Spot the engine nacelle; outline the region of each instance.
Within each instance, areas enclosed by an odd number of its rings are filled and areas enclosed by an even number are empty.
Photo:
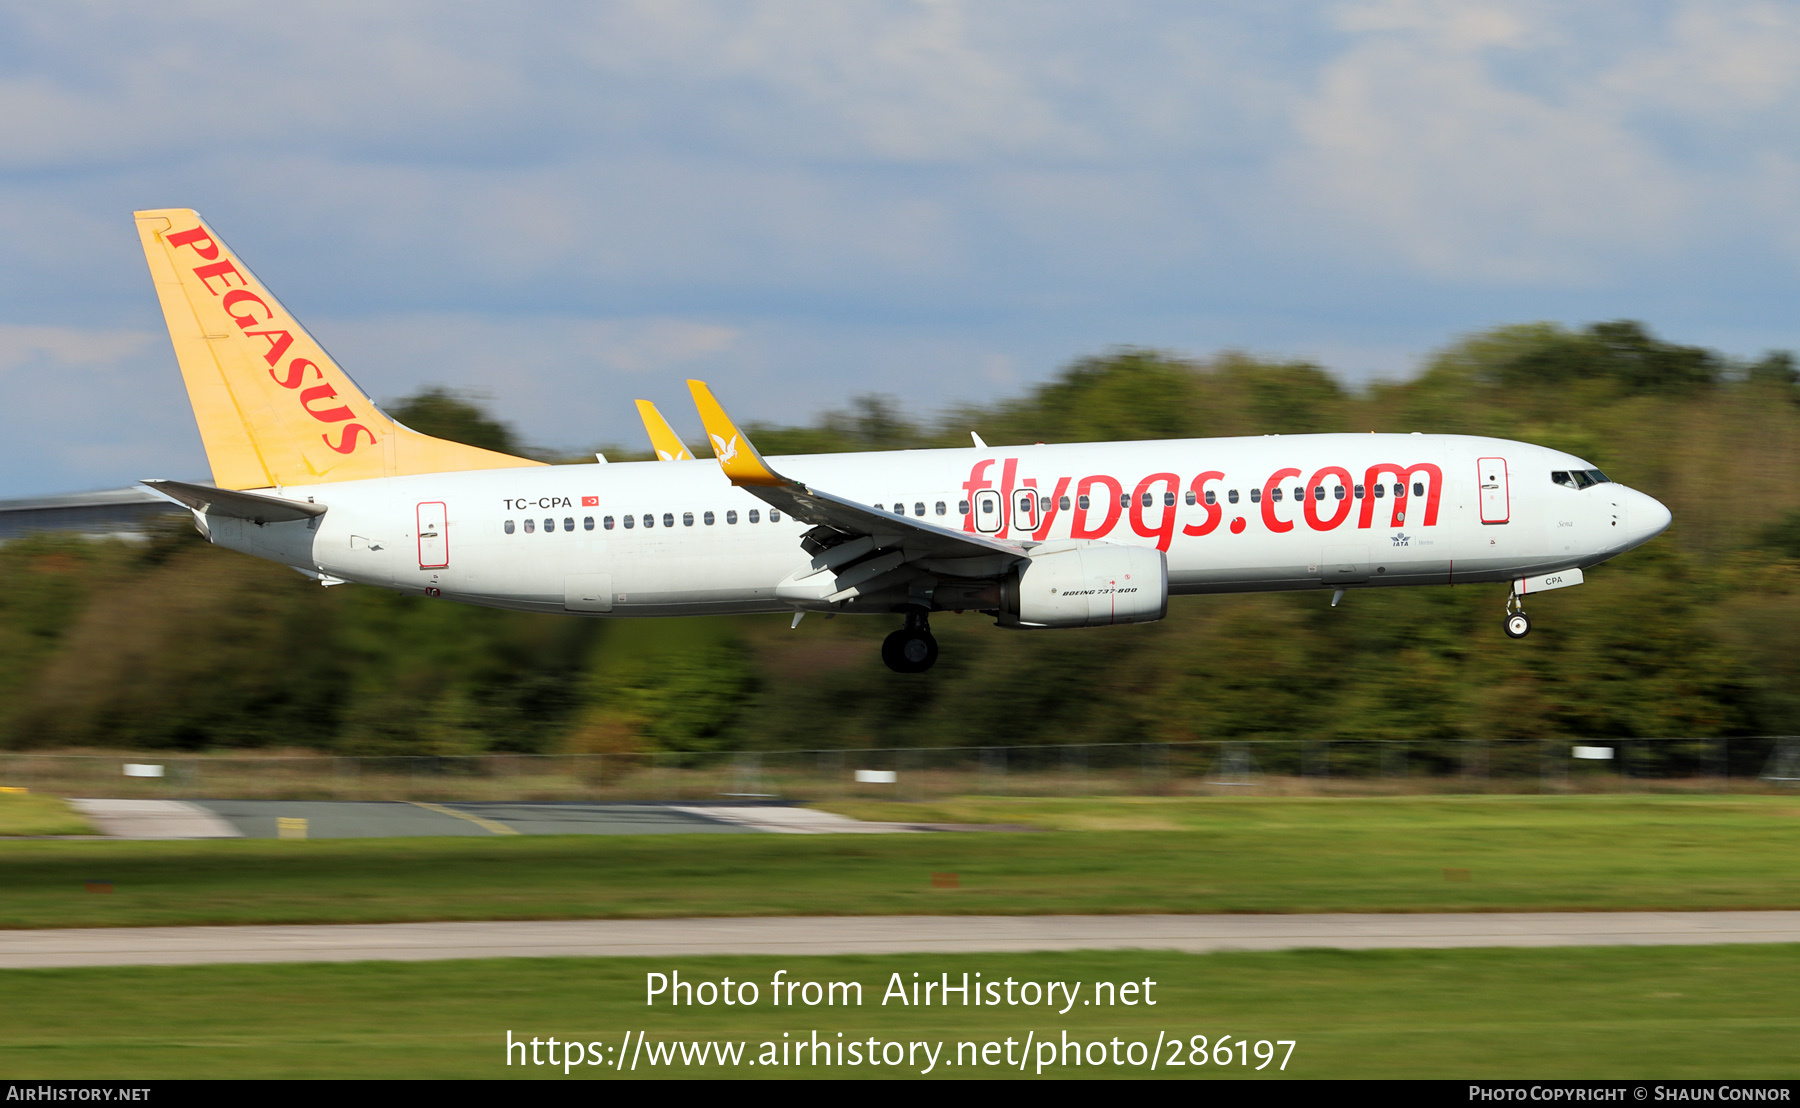
[[[1167,614],[1168,580],[1166,555],[1157,549],[1098,542],[1065,541],[1044,544],[1032,550],[1028,559],[1003,586],[999,625],[1012,628],[1064,628],[1158,621]]]

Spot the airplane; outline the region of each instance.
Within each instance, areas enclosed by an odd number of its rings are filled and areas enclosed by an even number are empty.
[[[923,673],[938,659],[931,615],[974,610],[1013,630],[1073,628],[1162,620],[1171,595],[1330,589],[1334,606],[1353,588],[1508,583],[1502,627],[1514,639],[1530,632],[1526,598],[1583,582],[1583,570],[1645,543],[1670,526],[1669,509],[1573,455],[1533,444],[1490,437],[1425,434],[1326,434],[988,447],[976,433],[965,448],[763,457],[702,381],[688,382],[714,457],[677,459],[667,440],[656,444],[669,461],[554,466],[426,436],[385,416],[192,209],[138,211],[136,224],[217,487],[154,478],[142,484],[188,509],[211,543],[287,565],[326,586],[352,581],[408,594],[518,610],[609,617],[763,613],[877,614],[903,621],[882,643],[883,661],[898,673]],[[650,430],[686,451],[658,414]]]

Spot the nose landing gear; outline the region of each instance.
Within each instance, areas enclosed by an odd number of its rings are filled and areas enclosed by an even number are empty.
[[[884,640],[881,652],[884,663],[893,671],[901,673],[921,673],[930,669],[938,658],[938,645],[929,628],[928,612],[920,607],[907,611],[905,626],[891,634]]]
[[[1511,638],[1520,639],[1529,634],[1531,627],[1531,622],[1522,605],[1522,599],[1514,592],[1509,594],[1506,605],[1506,614],[1503,626],[1506,634]]]

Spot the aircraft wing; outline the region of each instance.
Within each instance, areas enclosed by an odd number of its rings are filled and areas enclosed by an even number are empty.
[[[878,511],[871,506],[805,484],[774,472],[725,412],[704,382],[690,379],[689,386],[716,457],[730,482],[802,521],[835,531],[844,539],[874,539],[868,550],[900,549],[899,565],[912,562],[972,559],[994,560],[996,555],[1007,561],[1025,556],[1025,548],[1018,543],[944,527],[922,519]]]

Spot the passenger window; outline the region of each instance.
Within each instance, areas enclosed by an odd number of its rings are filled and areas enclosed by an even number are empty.
[[[694,516],[692,512],[684,512],[682,517],[683,525],[689,527],[694,526]]]
[[[760,518],[758,509],[752,509],[747,512],[747,523],[754,524],[758,523]]]
[[[1405,485],[1397,482],[1393,484],[1393,495],[1397,498],[1405,497]]]
[[[1207,490],[1204,497],[1206,504],[1210,506],[1216,504],[1216,493],[1212,490]]]
[[[602,522],[603,529],[609,531],[614,529],[615,525],[615,519],[611,516],[604,516]]]
[[[715,523],[715,514],[711,511],[706,511],[703,515],[703,523],[707,526],[713,526]]]
[[[878,512],[882,512],[886,511],[885,505],[881,503],[875,503],[872,507]]]
[[[1280,487],[1276,487],[1270,490],[1270,496],[1271,502],[1280,502],[1283,498],[1283,492]]]
[[[1084,511],[1090,509],[1090,497],[1087,495],[1080,495],[1078,498],[1078,506]]]
[[[594,517],[588,516],[583,518],[583,526],[584,530],[591,531],[595,528],[595,522]]]
[[[1297,502],[1302,502],[1305,498],[1305,487],[1295,486],[1292,490],[1293,499]]]
[[[905,516],[906,510],[904,503],[900,502],[894,502],[893,509],[894,514],[901,516]],[[772,519],[774,518],[772,513]]]
[[[1153,494],[1147,491],[1142,494],[1141,498],[1142,506],[1147,507],[1153,506],[1154,500]]]
[[[665,528],[672,528],[674,525],[674,518],[672,513],[663,513],[662,524]]]
[[[1126,493],[1121,493],[1119,498],[1120,508],[1128,508],[1130,501],[1130,494]]]
[[[1385,484],[1376,484],[1370,487],[1374,497],[1378,499],[1384,498],[1386,489]]]
[[[505,534],[513,534],[515,531],[514,521],[510,520],[506,520],[503,524],[503,530]]]
[[[1333,498],[1339,500],[1345,499],[1347,489],[1341,485],[1333,485]]]
[[[1052,504],[1051,498],[1047,496],[1039,497],[1039,511],[1046,513],[1050,511]]]
[[[738,521],[738,513],[734,510],[728,510],[724,519],[728,525],[735,525]]]
[[[1313,486],[1313,499],[1316,501],[1322,501],[1325,497],[1325,491],[1324,486]]]
[[[926,505],[922,502],[915,502],[914,509],[914,513],[915,517],[924,517],[926,514]]]
[[[969,501],[965,500],[958,500],[958,511],[960,515],[967,516],[970,508]]]
[[[1262,497],[1262,490],[1258,489],[1250,489],[1250,499],[1252,503],[1261,503]]]
[[[644,514],[642,518],[642,523],[645,528],[653,528],[655,524],[655,516],[652,514]]]
[[[1176,502],[1175,494],[1172,490],[1164,493],[1164,507],[1174,506]]]
[[[1237,489],[1228,490],[1227,497],[1228,502],[1232,504],[1237,504],[1239,501],[1239,493]]]
[[[1425,492],[1424,486],[1422,482],[1414,482],[1412,490],[1414,496],[1423,496]]]
[[[1197,501],[1196,493],[1190,489],[1185,493],[1184,500],[1186,505],[1190,506],[1194,506]]]
[[[1065,495],[1059,498],[1059,510],[1066,511],[1070,510],[1071,505],[1071,501],[1069,497]]]
[[[1354,486],[1354,497],[1359,500],[1365,498],[1365,489],[1363,485],[1359,484]]]
[[[534,520],[528,518],[523,521],[524,532],[528,534],[533,533],[535,529],[535,525]]]
[[[545,518],[543,521],[543,528],[546,533],[554,532],[556,528],[554,518]]]
[[[626,529],[632,529],[635,525],[635,517],[631,515],[627,515],[623,517],[623,524]]]
[[[935,514],[938,516],[943,516],[947,514],[946,502],[940,501],[935,503]]]
[[[773,523],[781,521],[781,513],[777,510],[771,509],[768,515],[769,522]]]
[[[573,532],[575,529],[575,523],[573,517],[564,517],[563,526],[565,531]]]

